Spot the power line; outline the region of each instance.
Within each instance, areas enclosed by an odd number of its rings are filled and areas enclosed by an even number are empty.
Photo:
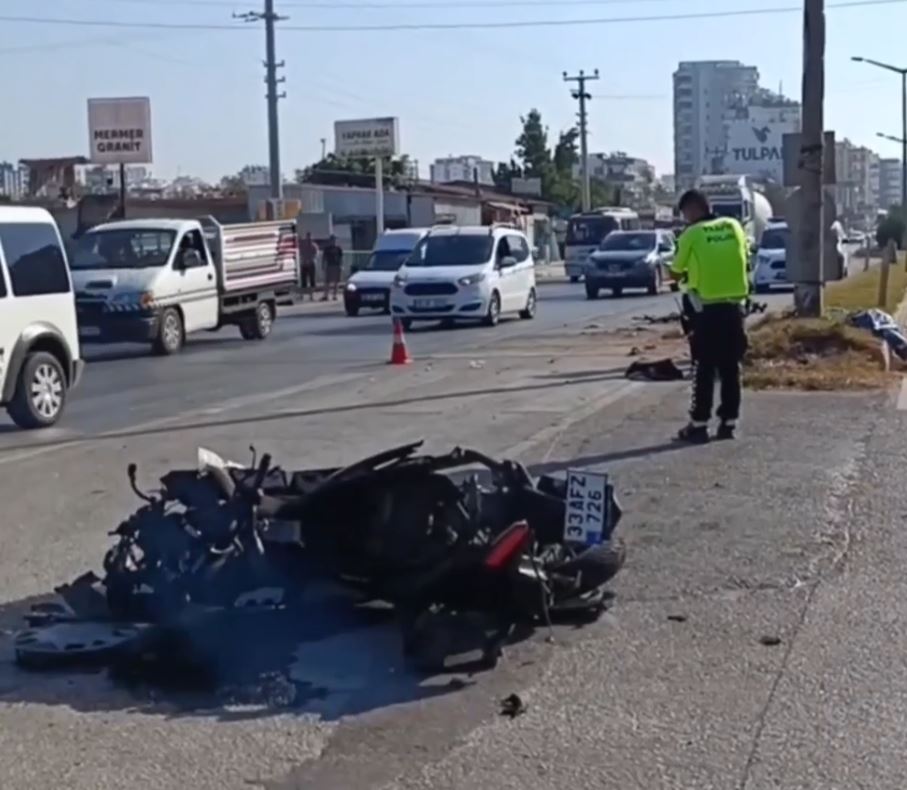
[[[641,2],[670,2],[674,0],[458,0],[454,8],[507,8],[524,7],[529,8],[562,7],[566,6],[581,7],[637,4]],[[385,2],[308,2],[303,0],[285,0],[280,3],[281,7],[305,8],[327,10],[370,10],[393,9],[430,10],[450,10],[451,6],[447,3],[423,2],[416,0],[408,0]],[[116,4],[149,5],[170,5],[204,7],[235,7],[236,3],[231,0],[95,0],[99,2],[110,2]]]
[[[503,29],[561,27],[712,19],[802,13],[802,5],[762,8],[625,17],[542,20],[483,21],[452,23],[403,23],[364,25],[331,25],[285,26],[281,30],[299,32],[376,32],[481,29]],[[0,22],[111,28],[179,30],[241,30],[242,28],[221,24],[152,22],[129,22],[110,20],[97,20],[16,16],[2,15]],[[827,10],[904,4],[907,0],[851,0],[825,5]]]

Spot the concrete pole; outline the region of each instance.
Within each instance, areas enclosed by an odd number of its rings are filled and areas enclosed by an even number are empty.
[[[802,88],[802,109],[803,113],[800,160],[800,181],[802,189],[800,232],[798,250],[802,266],[801,281],[795,283],[794,299],[796,314],[801,317],[820,317],[823,311],[822,248],[824,239],[823,212],[824,76],[825,32],[824,0],[804,0],[803,34],[804,38],[804,58]]]
[[[278,102],[285,94],[279,95],[277,91],[278,84],[285,81],[285,78],[277,79],[277,70],[285,64],[276,62],[276,46],[275,23],[279,18],[274,11],[274,0],[265,0],[263,17],[265,25],[266,39],[266,73],[268,120],[270,185],[271,199],[280,201],[283,197],[281,171],[279,133]]]
[[[597,68],[593,75],[586,75],[582,69],[576,77],[569,77],[566,72],[562,75],[565,82],[574,82],[578,83],[578,89],[572,92],[572,97],[579,100],[579,115],[580,149],[582,181],[582,211],[587,212],[591,210],[591,184],[588,164],[588,132],[587,101],[593,97],[586,91],[586,81],[599,80],[599,73]]]
[[[375,161],[376,201],[376,229],[377,237],[380,237],[385,228],[384,216],[385,212],[384,207],[384,190],[383,161],[382,157],[378,156]]]

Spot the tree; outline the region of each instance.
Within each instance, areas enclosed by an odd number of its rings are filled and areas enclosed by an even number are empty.
[[[569,175],[572,179],[574,167],[580,163],[580,156],[578,148],[579,134],[579,129],[575,126],[561,133],[553,155],[554,166],[558,174]]]
[[[325,185],[371,187],[375,186],[375,160],[370,158],[342,158],[329,153],[324,159],[306,168],[296,170],[295,177],[296,183],[308,183]],[[385,184],[399,186],[412,179],[413,171],[408,155],[383,159]]]
[[[511,190],[513,179],[522,177],[523,173],[521,169],[512,158],[509,163],[502,162],[498,164],[493,174],[494,183],[497,188],[505,190]]]
[[[893,240],[901,249],[907,225],[905,219],[904,212],[899,204],[890,208],[884,219],[879,223],[876,234],[876,238],[880,247],[885,247],[889,240]]]
[[[541,113],[536,109],[532,109],[527,116],[520,118],[524,129],[516,141],[516,156],[522,167],[525,177],[529,178],[538,177],[545,178],[551,176],[552,162],[551,153],[548,146],[548,129],[542,124]]]

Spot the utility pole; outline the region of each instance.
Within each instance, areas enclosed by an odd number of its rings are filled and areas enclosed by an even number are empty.
[[[286,81],[285,77],[277,78],[277,70],[285,67],[285,61],[276,62],[276,45],[275,26],[277,22],[286,20],[288,18],[277,15],[274,10],[274,0],[264,0],[264,12],[250,12],[233,16],[247,22],[264,21],[266,38],[266,59],[264,63],[266,71],[265,82],[267,86],[268,129],[269,137],[269,170],[271,198],[278,201],[282,199],[283,193],[280,160],[278,104],[279,100],[286,97],[285,91],[278,94],[278,85]]]
[[[323,137],[320,138],[321,148],[321,159],[323,162],[326,158],[327,152],[326,147],[327,143],[327,139]]]
[[[824,0],[804,0],[803,32],[804,52],[802,87],[802,110],[803,114],[800,158],[799,162],[801,187],[799,256],[802,264],[802,280],[795,284],[794,301],[797,315],[801,317],[819,317],[823,313],[822,292],[823,286],[822,247],[824,239],[823,194],[824,99],[825,20],[824,13]]]
[[[592,75],[586,75],[582,69],[577,76],[569,76],[567,72],[562,73],[565,82],[577,82],[577,89],[572,91],[572,97],[579,101],[579,128],[580,134],[582,185],[582,210],[587,213],[591,208],[591,190],[588,157],[588,130],[586,102],[592,98],[586,89],[586,82],[599,80],[599,72],[597,68]]]

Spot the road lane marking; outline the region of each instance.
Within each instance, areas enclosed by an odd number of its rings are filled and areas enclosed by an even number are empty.
[[[179,427],[178,423],[182,421],[255,405],[295,394],[338,384],[348,384],[355,380],[367,378],[369,374],[353,373],[320,376],[304,384],[282,390],[241,398],[232,399],[207,410],[196,410],[160,418],[133,425],[123,429],[107,431],[93,436],[72,436],[53,442],[44,442],[35,447],[4,453],[0,458],[0,466],[32,459],[56,450],[67,449],[94,442],[118,437],[124,434],[133,434],[169,426]]]

